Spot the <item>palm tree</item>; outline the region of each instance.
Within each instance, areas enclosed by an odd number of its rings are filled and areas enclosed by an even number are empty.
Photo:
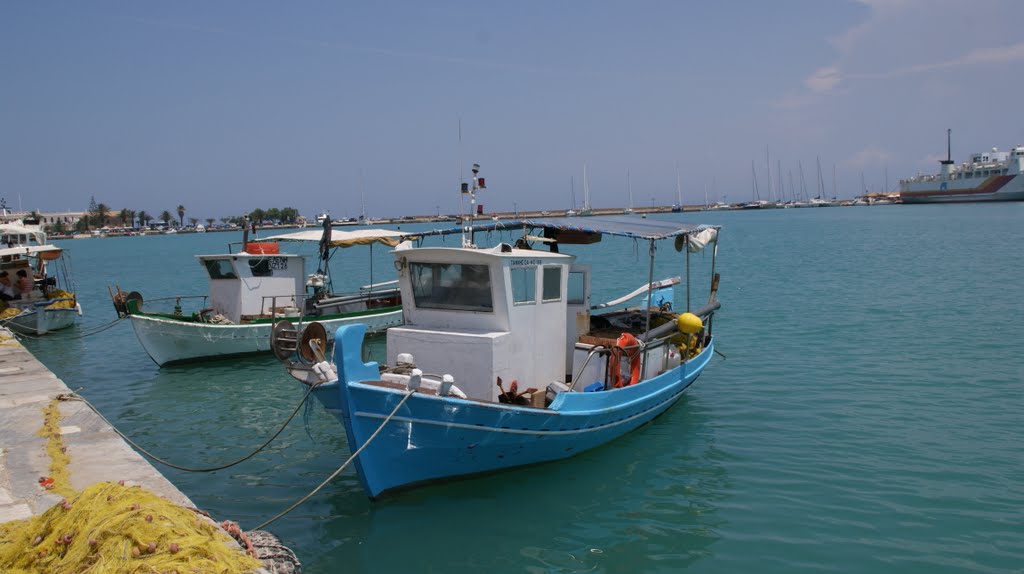
[[[176,210],[179,217],[179,227],[184,227],[183,223],[184,217],[184,215],[186,211],[185,207],[183,205],[179,205]]]
[[[145,227],[147,223],[151,218],[149,214],[143,210],[139,211],[137,215],[140,227]]]
[[[214,218],[208,218],[205,220],[208,228],[212,228],[213,225],[215,220]]]
[[[104,203],[98,203],[96,210],[96,216],[98,222],[101,227],[105,226],[110,214],[110,208]]]
[[[134,214],[130,209],[124,208],[119,212],[118,217],[123,227],[129,227],[133,226],[134,220]]]
[[[200,219],[194,218],[189,218],[190,224],[191,227],[195,227],[199,220]]]
[[[165,225],[169,225],[169,223],[173,222],[173,218],[172,214],[168,211],[164,210],[159,217],[165,224]]]

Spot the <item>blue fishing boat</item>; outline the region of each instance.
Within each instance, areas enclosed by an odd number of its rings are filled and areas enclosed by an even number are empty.
[[[473,475],[566,458],[612,440],[647,423],[673,405],[703,372],[715,352],[711,321],[720,304],[715,298],[718,282],[712,254],[709,303],[691,312],[677,313],[670,304],[656,305],[655,289],[647,289],[644,305],[604,312],[601,305],[590,306],[590,269],[562,250],[564,245],[594,243],[607,234],[651,243],[648,287],[653,284],[655,242],[669,239],[685,257],[689,276],[689,254],[709,246],[715,254],[719,228],[628,217],[526,219],[510,225],[524,231],[516,246],[503,243],[491,248],[476,248],[469,236],[460,248],[416,247],[406,241],[393,250],[403,303],[404,325],[387,330],[387,367],[362,360],[364,325],[344,325],[335,333],[333,361],[323,360],[324,332],[313,327],[294,337],[293,347],[307,358],[306,374],[296,377],[313,386],[312,394],[342,422],[360,479],[370,498],[438,480]],[[302,358],[290,363],[293,374],[302,369]]]

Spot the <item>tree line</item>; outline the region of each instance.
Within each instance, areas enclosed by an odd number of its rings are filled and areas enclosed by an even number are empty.
[[[71,227],[63,221],[58,221],[48,225],[46,231],[64,233],[72,231],[85,233],[93,229],[111,226],[134,228],[147,228],[156,222],[170,227],[177,223],[178,227],[184,227],[186,208],[179,204],[174,211],[166,210],[155,216],[143,210],[134,210],[126,208],[116,211],[106,204],[98,201],[92,196],[86,214]],[[258,224],[270,223],[291,224],[296,223],[300,215],[297,209],[289,207],[284,208],[256,209],[249,212],[248,216],[251,222]],[[242,226],[244,215],[219,217],[221,223]],[[207,227],[211,227],[218,220],[214,218],[205,218]],[[193,228],[201,220],[191,217],[187,219]]]

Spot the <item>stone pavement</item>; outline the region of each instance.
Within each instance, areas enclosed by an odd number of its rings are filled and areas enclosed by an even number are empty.
[[[0,522],[39,515],[62,498],[45,490],[38,483],[40,477],[49,475],[50,460],[45,451],[46,440],[37,434],[43,424],[43,409],[59,394],[70,392],[68,387],[33,356],[6,329],[0,328]],[[81,490],[96,482],[124,480],[126,484],[139,485],[179,505],[193,507],[193,503],[141,456],[132,449],[82,401],[60,402],[62,436],[71,460],[69,467],[72,489]]]
[[[69,388],[21,345],[7,329],[0,327],[0,522],[29,518],[44,512],[63,498],[39,486],[39,478],[49,475],[50,459],[45,450],[47,439],[37,434],[43,425],[43,410],[57,395],[70,392]],[[95,483],[124,481],[129,485],[138,485],[183,507],[195,507],[189,499],[114,432],[111,427],[81,401],[60,402],[62,437],[71,461],[68,468],[72,488],[79,491]],[[260,568],[256,574],[269,574],[265,568]],[[52,344],[61,344],[55,337]]]

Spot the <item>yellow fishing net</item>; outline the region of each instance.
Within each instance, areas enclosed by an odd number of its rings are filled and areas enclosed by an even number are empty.
[[[48,294],[49,298],[54,299],[66,299],[68,300],[58,301],[47,306],[47,308],[75,308],[74,293],[73,293],[58,289],[53,289]]]
[[[48,438],[47,451],[51,456],[50,476],[40,480],[40,484],[52,491],[65,496],[65,500],[33,519],[0,523],[0,572],[14,574],[50,574],[195,573],[240,574],[255,571],[262,563],[233,546],[230,537],[210,520],[191,510],[176,505],[140,487],[106,482],[94,484],[78,494],[70,487],[67,466],[69,459],[60,436],[60,413],[55,400],[44,411],[44,425],[39,434]]]
[[[1,311],[0,312],[0,319],[4,319],[16,316],[22,313],[22,311],[20,308],[8,306]]]
[[[229,545],[230,538],[216,525],[193,511],[180,507],[137,486],[124,486],[113,483],[97,483],[30,520],[0,524],[0,571],[11,573],[98,574],[192,572],[227,574],[250,572],[262,566],[260,561]]]
[[[62,417],[59,407],[59,401],[51,400],[43,411],[43,427],[36,433],[47,440],[46,451],[50,458],[49,475],[40,480],[40,485],[57,494],[68,498],[76,493],[70,485],[70,478],[68,467],[70,460],[60,430],[60,422]]]

